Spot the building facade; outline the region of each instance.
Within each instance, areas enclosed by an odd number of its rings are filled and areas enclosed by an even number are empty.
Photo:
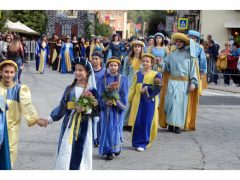
[[[238,10],[203,10],[202,9],[200,18],[201,20],[201,30],[203,38],[206,39],[207,35],[210,34],[212,35],[214,41],[219,44],[221,49],[224,47],[224,43],[228,40],[230,35],[234,36],[235,37],[239,35],[240,33],[240,11]]]
[[[54,32],[57,36],[62,37],[63,37],[67,35],[68,34],[73,36],[74,35],[79,37],[80,36],[85,36],[85,26],[88,20],[89,20],[88,11],[70,10],[47,10],[48,21],[47,24],[46,33],[49,38]]]
[[[112,28],[113,32],[116,33],[120,34],[123,39],[125,39],[127,36],[127,11],[117,11],[119,10],[115,11],[111,10],[108,10],[104,11],[99,11],[99,21],[100,23],[104,23],[108,25]]]

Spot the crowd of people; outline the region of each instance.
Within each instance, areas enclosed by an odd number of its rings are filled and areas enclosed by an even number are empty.
[[[100,36],[96,36],[87,43],[83,37],[78,40],[76,36],[67,35],[62,39],[53,34],[49,41],[44,33],[36,43],[36,71],[43,74],[47,64],[53,69],[63,74],[68,73],[74,73],[75,77],[71,85],[67,86],[58,106],[54,108],[49,116],[45,118],[40,118],[31,101],[30,89],[20,81],[21,70],[24,60],[24,47],[18,36],[6,35],[4,44],[0,41],[1,56],[0,71],[1,80],[0,87],[0,169],[12,169],[16,158],[21,114],[25,116],[28,126],[36,124],[44,128],[50,124],[63,118],[59,139],[57,157],[54,169],[69,169],[73,170],[84,169],[92,169],[92,147],[99,148],[99,154],[107,160],[112,160],[121,154],[124,142],[123,129],[130,129],[132,133],[132,146],[136,151],[143,152],[151,146],[156,138],[159,126],[163,128],[167,128],[169,132],[179,134],[184,130],[195,130],[199,97],[208,82],[217,84],[217,70],[225,73],[224,82],[229,85],[230,77],[237,86],[239,82],[237,64],[231,62],[239,59],[240,51],[236,42],[232,43],[226,42],[226,48],[219,53],[219,47],[212,39],[209,34],[207,43],[202,43],[200,33],[191,29],[187,34],[181,33],[174,33],[170,39],[160,32],[149,36],[145,39],[132,38],[126,41],[122,40],[119,34],[113,34],[110,42],[102,40]],[[217,69],[218,65],[217,60],[221,55],[227,55],[227,61],[231,63],[225,68]],[[235,67],[235,74],[230,74],[229,69]],[[208,80],[207,76],[208,71],[210,75]]]

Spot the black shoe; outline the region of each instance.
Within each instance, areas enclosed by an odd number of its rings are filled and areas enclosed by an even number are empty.
[[[94,147],[99,147],[99,144],[98,143],[94,143]]]
[[[108,153],[106,157],[106,160],[113,160],[114,157],[112,153]]]
[[[121,152],[121,151],[113,153],[116,155],[114,156],[119,156]]]
[[[124,126],[123,129],[125,131],[131,132],[132,128],[131,126]]]
[[[174,131],[174,127],[172,125],[168,125],[168,130],[169,132],[173,132]]]
[[[174,130],[175,133],[180,134],[181,132],[180,128],[179,127],[175,127]]]

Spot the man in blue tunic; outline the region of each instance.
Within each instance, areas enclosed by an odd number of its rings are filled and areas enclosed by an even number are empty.
[[[166,94],[160,94],[165,98],[163,104],[159,107],[164,109],[164,111],[160,110],[160,126],[165,128],[168,124],[168,129],[170,132],[181,133],[181,129],[190,130],[195,130],[195,123],[196,113],[198,101],[196,100],[194,101],[191,94],[198,89],[198,81],[197,60],[193,57],[196,53],[192,54],[190,50],[190,40],[185,34],[181,33],[176,33],[172,35],[172,40],[176,45],[177,49],[172,52],[164,58],[163,65],[163,71],[168,72],[169,74],[168,81],[166,84]],[[198,98],[198,94],[192,96]],[[164,112],[164,115],[161,113]]]

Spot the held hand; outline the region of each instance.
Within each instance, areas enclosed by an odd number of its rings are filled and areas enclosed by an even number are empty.
[[[113,104],[114,103],[110,100],[107,100],[106,103],[107,106],[112,106]]]
[[[147,87],[146,85],[143,89],[141,89],[140,93],[142,94],[146,93]]]
[[[189,90],[191,92],[193,92],[195,90],[195,86],[190,85]]]
[[[159,78],[155,78],[154,82],[156,85],[160,85],[161,83],[161,79]]]
[[[43,118],[39,118],[37,121],[37,124],[41,127],[47,127],[48,123],[48,120]]]
[[[81,107],[80,106],[76,106],[76,109],[77,113],[81,113],[83,111]]]

